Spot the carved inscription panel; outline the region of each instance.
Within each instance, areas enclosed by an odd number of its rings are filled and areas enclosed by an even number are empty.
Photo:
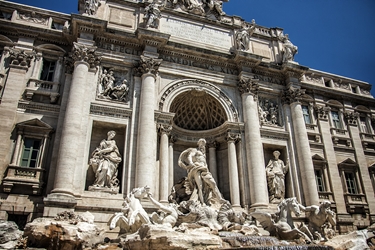
[[[167,17],[163,17],[160,21],[160,26],[161,32],[171,34],[172,38],[180,38],[194,42],[205,44],[209,47],[212,46],[225,48],[229,49],[232,45],[232,36],[230,31],[221,30],[209,27],[207,25],[194,23],[182,20],[178,20],[173,18]]]

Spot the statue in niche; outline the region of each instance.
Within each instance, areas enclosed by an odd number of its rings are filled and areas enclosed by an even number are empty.
[[[236,47],[237,50],[248,51],[250,48],[250,38],[253,33],[255,29],[255,20],[253,19],[251,24],[250,26],[244,22],[240,30],[238,30],[235,37]]]
[[[107,72],[107,69],[103,69],[103,73],[101,75],[99,79],[98,90],[98,94],[99,98],[108,99],[125,102],[128,102],[128,95],[129,89],[128,82],[126,79],[120,80],[116,82],[115,76],[114,75],[114,71],[110,68]]]
[[[90,16],[95,15],[100,4],[99,0],[85,0],[84,11],[85,9],[85,14]]]
[[[277,203],[279,202],[285,198],[285,175],[288,171],[289,166],[288,165],[288,161],[286,165],[284,163],[280,158],[279,160],[280,152],[276,150],[276,151],[273,152],[274,159],[270,159],[270,160],[266,167],[266,172],[268,188],[269,196],[269,201],[272,203]]]
[[[122,159],[115,141],[113,139],[116,135],[115,131],[110,130],[107,134],[108,137],[100,142],[100,144],[92,153],[90,161],[90,165],[95,173],[95,180],[92,186],[89,187],[89,190],[110,190],[114,192],[118,192],[119,182],[117,178],[118,169],[118,165],[122,160]]]
[[[195,200],[199,202],[203,205],[219,204],[225,201],[222,196],[211,173],[209,172],[206,160],[205,148],[206,144],[206,139],[199,139],[197,145],[199,146],[196,148],[190,148],[182,152],[179,158],[178,162],[179,166],[187,170],[188,174],[187,180],[189,184],[189,188],[192,192],[191,195],[190,200]]]
[[[282,58],[282,62],[286,62],[293,61],[294,59],[295,54],[298,52],[298,47],[292,44],[290,40],[289,39],[288,34],[284,35],[281,34],[280,37],[281,42],[282,40],[283,45]]]
[[[259,103],[258,109],[259,117],[261,125],[265,125],[263,124],[270,125],[279,126],[279,107],[276,103],[276,102],[262,98],[260,98]]]
[[[150,28],[148,27],[154,28],[158,28],[159,24],[159,21],[161,17],[161,12],[160,7],[162,7],[162,3],[161,5],[158,0],[155,0],[154,2],[149,5],[145,8],[145,13],[144,18],[145,28]]]

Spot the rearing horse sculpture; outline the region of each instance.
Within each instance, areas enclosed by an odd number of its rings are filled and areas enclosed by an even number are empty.
[[[250,214],[259,221],[263,228],[269,232],[271,236],[274,236],[281,240],[293,240],[303,238],[307,243],[311,243],[311,238],[299,229],[294,227],[292,216],[292,212],[298,217],[301,213],[300,209],[302,206],[298,202],[295,197],[284,199],[278,206],[278,210],[274,218],[270,213],[262,212],[254,212]]]

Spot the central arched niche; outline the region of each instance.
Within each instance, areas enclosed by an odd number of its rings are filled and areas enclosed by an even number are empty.
[[[188,130],[197,131],[214,129],[222,125],[228,119],[225,111],[221,104],[213,97],[202,89],[196,88],[189,91],[184,92],[178,95],[173,101],[170,107],[170,112],[175,113],[175,115],[173,120],[175,125],[181,128]]]

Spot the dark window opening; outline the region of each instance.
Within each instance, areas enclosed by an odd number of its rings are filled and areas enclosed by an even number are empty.
[[[44,59],[43,60],[43,66],[42,70],[41,77],[40,79],[44,81],[53,81],[54,74],[56,65],[56,61],[51,61]]]
[[[41,140],[37,139],[25,138],[24,143],[24,147],[22,155],[21,162],[20,166],[25,167],[33,167],[33,168],[37,167],[39,152],[41,144]]]

